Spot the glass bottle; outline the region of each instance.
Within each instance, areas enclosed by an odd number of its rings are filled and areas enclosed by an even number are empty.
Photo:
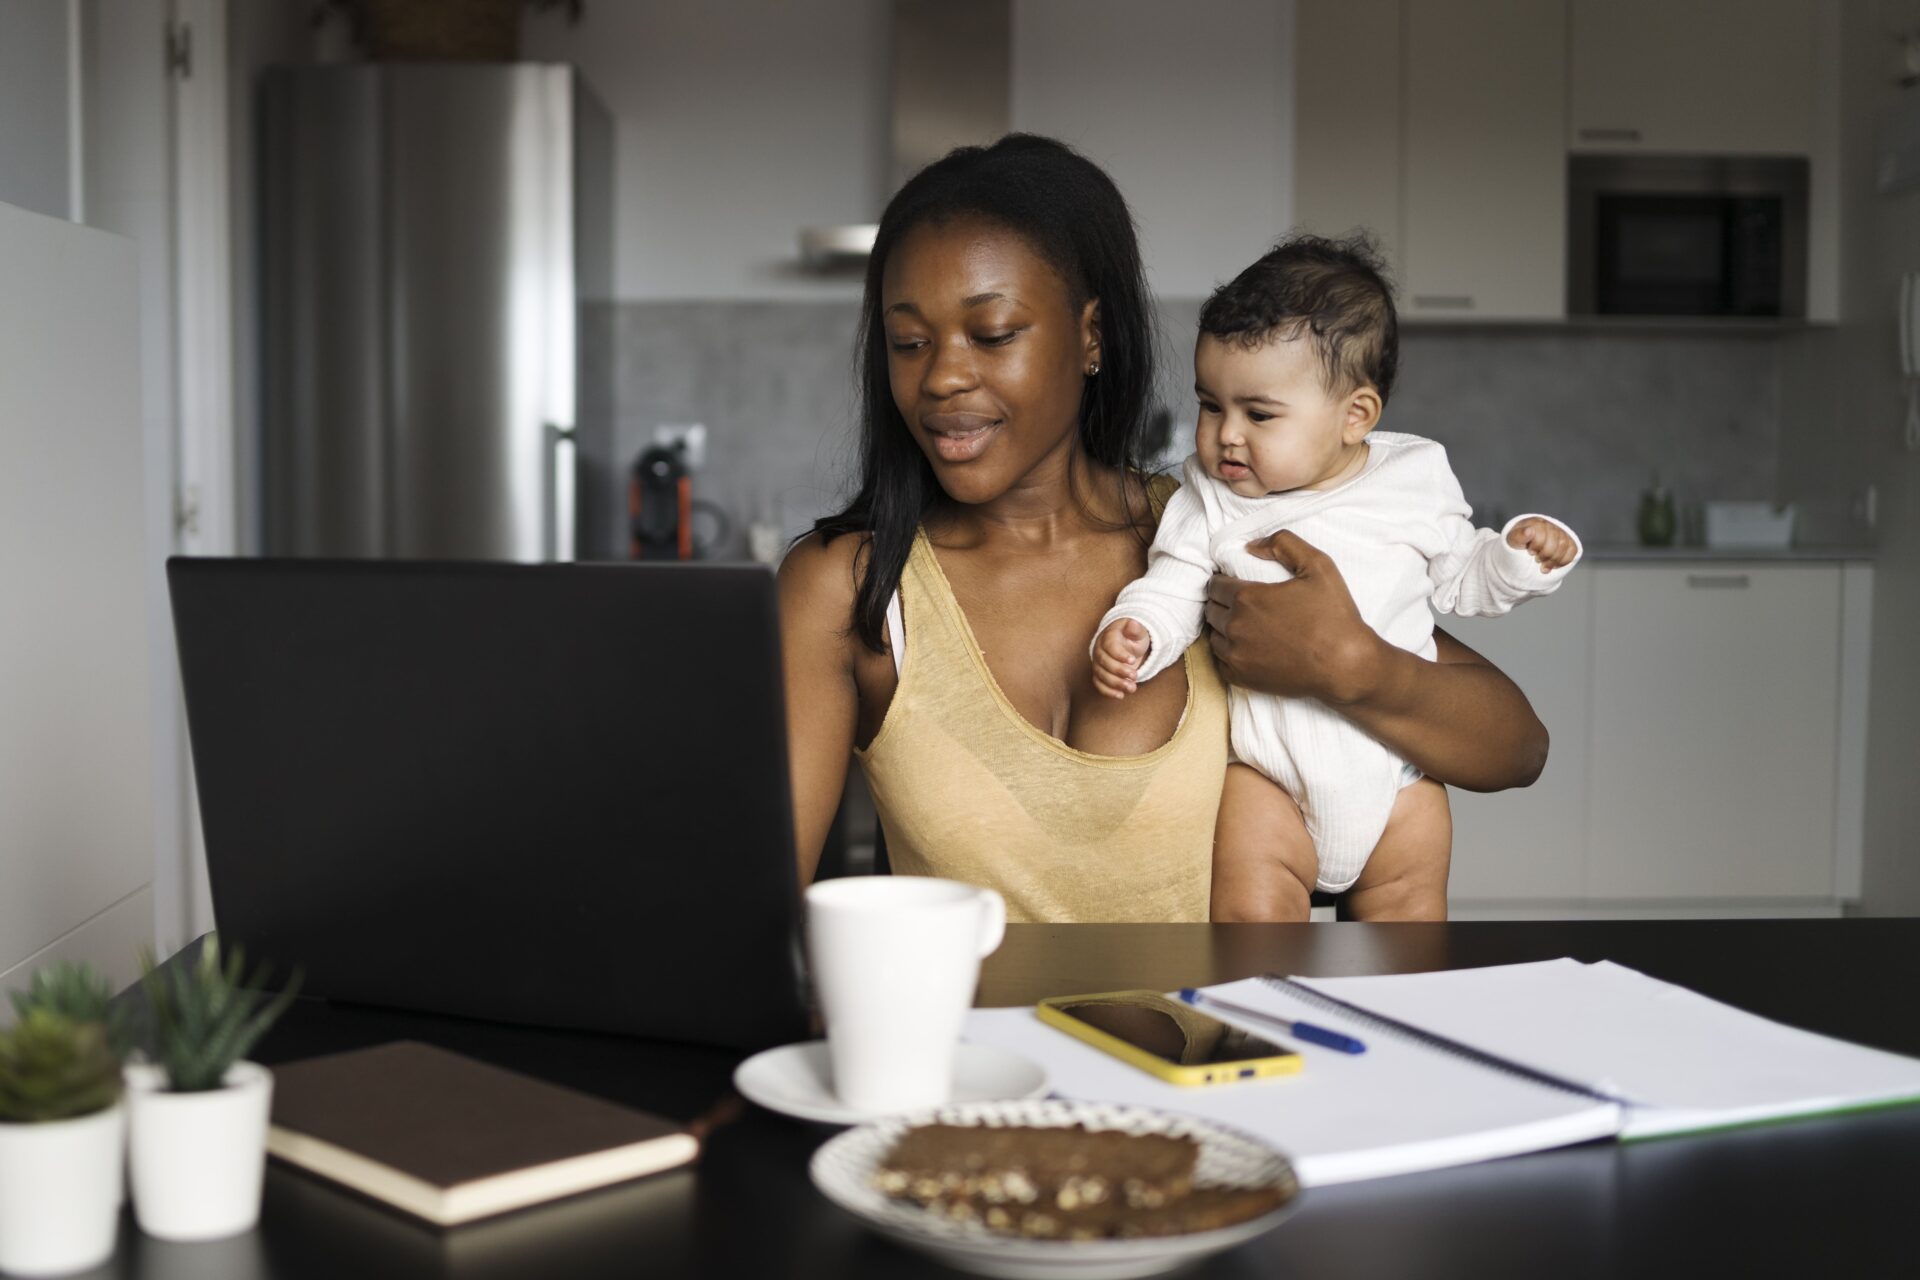
[[[1673,545],[1676,532],[1676,514],[1672,493],[1663,487],[1655,473],[1648,489],[1641,495],[1637,520],[1637,530],[1641,545],[1649,547],[1667,547]]]

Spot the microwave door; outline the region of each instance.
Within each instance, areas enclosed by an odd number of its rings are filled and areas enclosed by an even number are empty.
[[[1604,315],[1715,315],[1728,313],[1730,273],[1727,199],[1709,196],[1614,195],[1599,200],[1597,310]]]
[[[1729,263],[1726,313],[1741,316],[1779,316],[1783,314],[1782,243],[1782,201],[1773,197],[1744,197],[1729,199],[1726,240]]]

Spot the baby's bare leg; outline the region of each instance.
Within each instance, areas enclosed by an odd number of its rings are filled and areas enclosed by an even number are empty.
[[[1305,921],[1309,918],[1310,895],[1317,879],[1318,857],[1297,805],[1284,789],[1246,764],[1229,764],[1215,830],[1212,873],[1211,918],[1214,922]]]
[[[1424,778],[1400,790],[1386,828],[1345,901],[1345,909],[1354,919],[1378,921],[1446,920],[1447,909],[1446,887],[1450,862],[1451,818],[1445,787],[1431,779]]]

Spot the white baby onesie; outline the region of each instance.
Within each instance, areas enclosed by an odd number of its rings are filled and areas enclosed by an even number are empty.
[[[1334,559],[1363,619],[1387,641],[1430,659],[1435,655],[1432,608],[1461,616],[1500,616],[1522,600],[1554,591],[1572,566],[1544,573],[1529,552],[1507,546],[1504,535],[1523,515],[1499,531],[1477,528],[1441,445],[1417,436],[1377,431],[1366,438],[1371,452],[1359,475],[1332,489],[1243,498],[1205,471],[1195,455],[1185,462],[1184,481],[1163,512],[1145,576],[1128,585],[1096,630],[1096,637],[1118,618],[1134,618],[1148,630],[1153,644],[1137,678],[1148,680],[1180,657],[1201,631],[1209,578],[1216,572],[1272,583],[1292,576],[1282,565],[1250,555],[1245,545],[1286,528]],[[1420,775],[1386,747],[1317,701],[1252,692],[1231,688],[1231,742],[1234,755],[1283,787],[1299,806],[1319,855],[1319,888],[1338,892],[1352,886],[1383,832],[1399,789]]]

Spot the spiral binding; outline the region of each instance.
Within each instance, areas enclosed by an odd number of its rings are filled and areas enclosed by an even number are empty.
[[[1539,1070],[1439,1034],[1425,1030],[1350,1003],[1278,974],[1263,974],[1261,980],[1280,991],[1325,1012],[1334,1012],[1363,1023],[1371,1029],[1410,1039],[1436,1051],[1463,1058],[1490,1069],[1564,1092],[1623,1106],[1633,1105],[1630,1100],[1551,1073]]]

